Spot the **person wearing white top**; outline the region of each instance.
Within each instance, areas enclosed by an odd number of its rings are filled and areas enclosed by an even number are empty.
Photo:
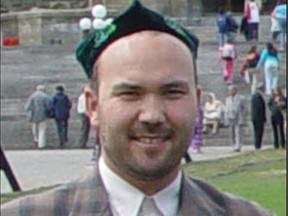
[[[81,120],[81,131],[79,140],[79,144],[81,148],[86,148],[87,143],[89,138],[90,126],[90,120],[87,114],[87,105],[85,93],[86,94],[88,90],[88,87],[86,86],[84,87],[83,87],[81,95],[78,98],[77,111],[80,116]]]
[[[250,2],[248,2],[245,8],[245,16],[247,17],[248,25],[249,36],[249,40],[257,40],[259,39],[258,28],[259,30],[260,16],[260,8],[256,1],[254,0],[250,0]]]

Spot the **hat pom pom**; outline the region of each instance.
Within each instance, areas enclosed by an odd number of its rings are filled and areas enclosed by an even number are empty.
[[[102,18],[106,17],[107,13],[107,10],[105,6],[101,4],[99,4],[95,5],[92,9],[92,13],[93,17],[98,18]]]
[[[92,25],[92,21],[88,18],[83,18],[79,21],[79,25],[82,30],[87,30],[91,29]]]
[[[93,20],[93,28],[97,30],[100,30],[105,28],[106,26],[105,21],[101,20],[103,19],[97,19],[97,18]]]

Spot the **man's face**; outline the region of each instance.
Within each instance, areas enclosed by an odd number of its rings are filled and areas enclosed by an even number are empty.
[[[109,46],[102,54],[98,60],[98,73],[99,77],[98,84],[96,113],[98,120],[99,133],[104,159],[111,169],[123,177],[132,176],[139,179],[159,179],[172,172],[178,170],[181,159],[186,151],[192,137],[196,110],[196,92],[192,56],[186,46],[175,37],[160,32],[156,37],[155,32],[145,31],[121,39]]]

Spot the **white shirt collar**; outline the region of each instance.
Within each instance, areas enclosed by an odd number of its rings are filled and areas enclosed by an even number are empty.
[[[120,177],[111,170],[106,164],[103,158],[101,156],[99,162],[99,171],[105,187],[108,193],[111,208],[114,216],[137,216],[142,202],[145,196],[145,194]],[[172,182],[166,187],[157,193],[151,196],[155,201],[157,206],[163,214],[165,216],[173,216],[177,215],[178,210],[179,206],[179,198],[180,188],[181,184],[182,172],[179,171],[178,175],[173,182]]]

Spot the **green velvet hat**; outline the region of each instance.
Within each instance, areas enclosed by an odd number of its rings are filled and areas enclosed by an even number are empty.
[[[102,28],[93,32],[81,42],[76,51],[76,57],[82,66],[88,78],[90,79],[92,75],[93,71],[93,66],[95,62],[102,52],[112,43],[120,38],[130,35],[134,33],[146,30],[151,30],[163,32],[170,34],[176,37],[185,43],[190,50],[194,57],[196,58],[199,41],[197,37],[188,32],[186,29],[169,19],[164,17],[158,13],[149,9],[144,6],[137,0],[134,0],[131,4],[126,10],[112,21],[112,20],[108,23]]]

